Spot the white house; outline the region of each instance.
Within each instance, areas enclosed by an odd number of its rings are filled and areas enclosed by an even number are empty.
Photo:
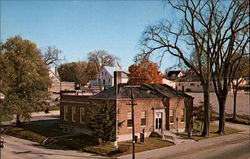
[[[197,81],[185,81],[179,82],[181,81],[176,81],[176,89],[181,91],[192,92],[203,92],[203,88],[201,84],[201,82]],[[210,90],[212,92],[216,91],[215,90],[212,82],[210,82],[210,87],[211,85]]]
[[[99,87],[99,81],[100,79],[101,86],[105,88],[109,88],[113,86],[114,86],[115,80],[116,80],[114,76],[116,72],[117,74],[117,83],[127,83],[128,79],[127,72],[122,70],[121,67],[116,67],[104,66],[98,75],[96,80],[91,80],[90,83],[90,87]]]
[[[176,82],[171,80],[169,80],[165,78],[162,79],[162,84],[165,84],[173,88],[176,88]]]

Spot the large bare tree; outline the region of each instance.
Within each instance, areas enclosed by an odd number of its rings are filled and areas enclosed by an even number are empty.
[[[58,49],[53,46],[53,47],[51,46],[46,47],[45,49],[41,50],[39,50],[41,54],[42,58],[44,62],[47,66],[53,65],[57,66],[62,59],[59,57],[62,51]]]
[[[241,59],[242,55],[236,60],[230,60],[233,53],[240,49],[244,55],[246,48],[246,44],[248,41],[248,33],[246,32],[249,28],[249,23],[246,17],[250,15],[247,7],[249,2],[246,0],[237,0],[225,3],[223,0],[186,0],[174,1],[168,0],[168,4],[173,8],[181,19],[177,19],[173,22],[166,20],[157,25],[149,26],[143,34],[142,43],[143,48],[142,53],[137,56],[140,57],[148,57],[156,52],[160,57],[160,62],[162,62],[164,55],[168,53],[178,58],[189,68],[193,71],[201,82],[204,92],[204,128],[201,136],[209,136],[209,131],[210,107],[209,105],[211,76],[216,89],[216,93],[220,104],[220,120],[219,133],[224,132],[224,122],[225,104],[224,102],[226,98],[229,85],[227,83],[231,80],[229,76],[233,74],[233,72],[230,66],[231,65]],[[196,58],[191,58],[194,53]],[[222,80],[224,80],[222,87],[221,84]]]
[[[118,66],[119,64],[119,58],[110,54],[104,50],[96,50],[98,51],[91,52],[88,54],[88,58],[89,62],[95,64],[96,68],[98,72],[98,77],[100,90],[102,89],[101,86],[101,82],[100,80],[101,76],[100,72],[103,67],[106,66],[113,66],[117,64]]]

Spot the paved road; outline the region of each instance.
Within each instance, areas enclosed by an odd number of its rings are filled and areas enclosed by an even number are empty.
[[[241,132],[236,134],[232,134],[224,136],[211,138],[199,141],[200,142],[187,143],[158,149],[144,152],[136,153],[136,159],[169,159],[167,158],[176,159],[250,159],[249,130],[250,127],[246,125],[233,124],[226,122],[227,127],[233,127],[237,129],[244,130]],[[132,155],[121,156],[120,159],[130,159]]]
[[[67,150],[61,150],[47,149],[37,144],[37,143],[21,139],[5,135],[3,136],[6,142],[3,149],[2,150],[0,159],[96,159],[105,158],[94,154]]]

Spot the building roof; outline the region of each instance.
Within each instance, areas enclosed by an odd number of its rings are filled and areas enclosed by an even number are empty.
[[[176,90],[169,86],[165,84],[142,84],[140,85],[132,85],[133,86],[139,86],[133,88],[134,96],[136,98],[162,98],[169,97],[167,98],[176,97],[185,97],[192,98],[192,96],[190,96],[180,91]],[[105,90],[97,94],[90,97],[92,99],[105,99],[107,98],[112,99],[116,99],[116,91],[115,87],[111,87],[111,88]],[[118,89],[118,94],[117,98],[119,99],[123,99],[130,98],[131,96],[131,88],[125,87],[127,86],[131,86],[131,85],[125,84],[119,84]]]
[[[171,70],[167,72],[167,77],[170,78],[176,78],[179,74],[179,73],[183,72],[180,70]]]

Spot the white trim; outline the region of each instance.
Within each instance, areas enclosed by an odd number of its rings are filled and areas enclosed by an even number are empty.
[[[164,108],[160,108],[158,109],[154,109],[153,114],[153,123],[154,121],[153,125],[154,131],[164,130],[165,128],[166,123],[165,125],[166,122],[165,117],[165,109]],[[156,124],[155,126],[156,120],[156,113],[161,113],[162,124],[161,125],[161,129],[156,129]]]

